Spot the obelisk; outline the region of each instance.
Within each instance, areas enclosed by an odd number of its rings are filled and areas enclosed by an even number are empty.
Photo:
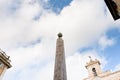
[[[62,33],[60,33],[59,32],[57,41],[56,46],[56,54],[55,61],[54,74],[54,80],[67,80],[66,68],[65,59],[64,46],[64,42],[62,38]]]

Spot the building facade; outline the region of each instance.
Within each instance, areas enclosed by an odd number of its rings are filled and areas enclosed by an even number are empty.
[[[11,58],[4,53],[6,52],[3,52],[0,48],[0,80],[2,80],[4,74],[8,68],[12,67],[10,63],[11,62],[9,58]]]
[[[86,66],[85,66],[88,71],[88,77],[82,80],[120,80],[120,71],[113,72],[109,71],[102,71],[101,66],[100,68],[100,63],[97,59],[93,60],[92,61],[91,57],[89,63],[86,63]]]
[[[117,7],[118,14],[120,17],[120,0],[112,0],[116,3]]]

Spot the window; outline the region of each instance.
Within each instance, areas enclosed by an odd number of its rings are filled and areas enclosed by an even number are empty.
[[[97,76],[97,73],[95,68],[92,68],[92,69],[94,76]]]

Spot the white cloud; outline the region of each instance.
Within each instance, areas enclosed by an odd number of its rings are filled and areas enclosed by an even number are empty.
[[[1,39],[5,39],[2,41],[5,41],[13,37],[17,40],[12,40],[13,43],[17,43],[20,41],[24,42],[23,41],[27,42],[30,40],[32,40],[37,38],[40,36],[49,37],[47,36],[52,36],[60,31],[63,32],[66,37],[65,38],[66,44],[68,45],[70,39],[71,41],[71,47],[72,45],[74,50],[75,48],[75,46],[83,46],[86,44],[90,43],[90,42],[95,40],[106,28],[109,21],[105,19],[107,19],[104,14],[103,6],[102,2],[100,1],[99,1],[92,3],[92,2],[90,3],[86,1],[79,2],[73,1],[71,4],[71,6],[66,7],[61,11],[60,15],[55,15],[55,14],[51,12],[49,13],[43,10],[44,11],[40,10],[43,8],[40,6],[38,6],[38,3],[33,4],[35,5],[29,5],[31,4],[24,3],[19,10],[16,11],[16,16],[9,19],[9,18],[3,22],[4,21],[1,21],[1,25],[6,27],[2,30],[3,33],[1,34],[6,34],[5,36],[8,35],[9,34],[9,37],[3,38]],[[45,13],[41,16],[39,21],[37,22],[31,20],[38,12],[42,12]],[[9,30],[9,32],[8,34],[5,32]],[[97,5],[96,3],[101,3]],[[97,18],[98,15],[100,19]],[[107,22],[103,24],[102,24],[103,22]],[[54,30],[55,31],[50,31],[50,30]],[[8,30],[6,28],[7,26]],[[19,34],[19,38],[18,36]],[[9,45],[11,45],[10,43]],[[70,35],[72,36],[69,36]]]
[[[53,61],[48,61],[47,63],[42,66],[38,66],[42,64],[43,63],[39,63],[40,59],[39,61],[35,60],[31,63],[34,65],[31,66],[30,64],[26,64],[26,66],[23,66],[25,67],[19,69],[19,71],[16,69],[19,68],[18,65],[16,68],[14,67],[7,71],[6,75],[4,75],[8,77],[4,77],[5,79],[6,80],[9,78],[11,79],[18,80],[24,80],[28,79],[33,80],[41,80],[39,79],[45,80],[50,79],[48,80],[53,80],[54,70],[54,61],[52,60]],[[89,60],[88,56],[91,56],[93,60],[97,59],[102,63],[101,67],[103,68],[107,62],[104,57],[100,57],[96,51],[92,50],[91,51],[87,51],[83,53],[76,52],[76,53],[70,56],[67,56],[66,59],[67,74],[67,78],[70,80],[74,80],[74,79],[78,80],[82,80],[84,78],[88,76],[88,74],[86,68],[85,69],[86,62],[89,62]],[[20,67],[22,67],[20,66],[24,64],[19,64]],[[16,75],[16,77],[12,76],[15,75]],[[15,62],[19,62],[21,61],[17,61]],[[26,59],[23,60],[26,61]],[[29,60],[29,57],[28,58]]]
[[[120,64],[119,64],[117,65],[116,65],[115,69],[112,71],[116,71],[120,70]]]
[[[103,68],[107,62],[104,57],[100,57],[96,51],[92,50],[93,51],[87,51],[80,54],[81,53],[76,53],[73,55],[67,58],[67,68],[68,80],[75,80],[73,79],[79,80],[83,80],[84,77],[85,79],[88,75],[87,69],[85,67],[86,63],[90,61],[89,60],[88,56],[91,56],[93,60],[97,59],[102,63],[101,68]]]
[[[49,61],[51,63],[51,61],[53,61],[54,58],[53,57],[54,54],[55,54],[55,51],[54,51],[55,49],[53,49],[53,47],[50,47],[49,48],[46,45],[43,44],[37,44],[37,45],[31,47],[27,47],[27,48],[19,48],[15,50],[10,52],[11,55],[11,60],[12,62],[11,63],[13,67],[12,68],[10,68],[10,70],[8,70],[8,72],[6,73],[6,76],[4,77],[5,78],[5,80],[7,80],[9,78],[9,79],[14,79],[14,80],[26,80],[26,79],[34,80],[36,78],[36,80],[38,80],[41,79],[41,77],[44,77],[42,78],[43,80],[46,80],[46,74],[48,74],[47,76],[50,76],[49,73],[51,74],[51,71],[53,71],[53,70],[51,70],[51,67],[49,68],[49,66],[53,66],[53,62],[52,65],[50,64],[50,65],[48,65],[49,64]],[[46,68],[48,71],[46,72]],[[49,69],[51,70],[50,72],[49,72]],[[46,73],[45,75],[44,73]],[[42,75],[40,76],[40,74]],[[16,78],[16,76],[18,77]],[[44,69],[45,68],[45,70]],[[30,76],[32,76],[30,77]],[[51,58],[52,57],[52,58]],[[47,68],[46,67],[47,67]],[[44,71],[45,71],[45,72]],[[8,73],[8,74],[7,74]],[[43,74],[44,74],[44,75]],[[38,76],[39,75],[39,76]],[[49,77],[48,77],[49,78]],[[52,77],[51,77],[52,78]],[[19,78],[19,79],[18,79]]]
[[[115,40],[112,38],[113,39],[108,39],[107,36],[102,36],[99,41],[98,43],[103,51],[106,47],[107,47],[111,46],[115,44]]]

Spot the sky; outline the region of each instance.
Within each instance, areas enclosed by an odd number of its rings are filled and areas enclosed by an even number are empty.
[[[104,1],[105,0],[0,0],[0,37],[1,35],[0,42],[0,48],[4,51],[5,51],[8,56],[10,56],[12,67],[6,71],[5,76],[4,74],[3,80],[53,80],[53,79],[56,45],[57,34],[60,32],[63,34],[63,37],[65,48],[66,61],[67,75],[68,80],[81,80],[89,75],[85,67],[86,63],[86,62],[90,62],[88,56],[91,56],[93,60],[98,59],[101,63],[101,67],[103,71],[105,71],[110,70],[114,72],[115,71],[120,70],[120,60],[119,56],[120,48],[119,50],[120,44],[120,21],[119,19],[115,21],[113,19]]]

